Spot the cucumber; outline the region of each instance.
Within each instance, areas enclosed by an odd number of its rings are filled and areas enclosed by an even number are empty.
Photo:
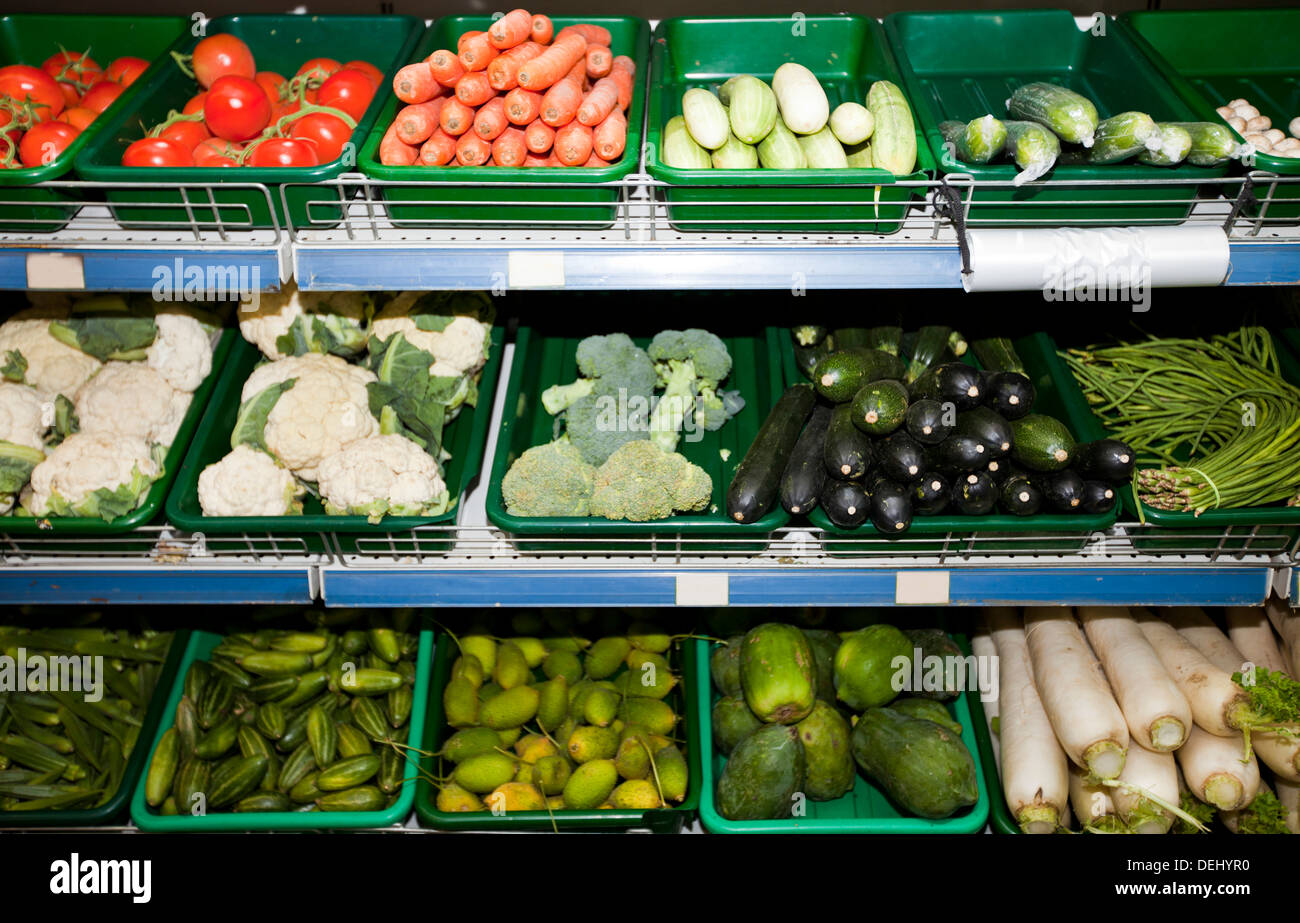
[[[1154,148],[1149,147],[1138,154],[1138,161],[1144,164],[1159,166],[1174,166],[1186,159],[1191,150],[1192,144],[1191,134],[1184,128],[1174,123],[1157,123],[1158,145]]]
[[[1007,131],[1004,123],[990,114],[974,119],[967,123],[954,120],[943,121],[939,127],[946,142],[950,143],[956,160],[966,163],[987,163],[1001,154],[1006,145]]]
[[[939,445],[949,436],[955,424],[956,408],[950,404],[946,409],[944,404],[932,399],[920,399],[909,403],[905,422],[908,433],[916,440],[924,445]]]
[[[951,328],[943,326],[926,326],[919,329],[911,354],[911,359],[908,365],[905,381],[910,385],[923,375],[930,367],[941,360],[947,350]]]
[[[965,515],[986,515],[994,509],[999,496],[999,492],[991,477],[984,471],[966,473],[955,481],[952,488],[952,502],[958,511]]]
[[[778,120],[778,102],[770,86],[753,76],[743,75],[727,81],[728,99],[722,101],[727,107],[732,133],[741,141],[747,144],[758,144],[772,131]]]
[[[1013,178],[1013,184],[1018,186],[1040,178],[1051,170],[1061,152],[1059,138],[1038,122],[1026,121],[1006,121],[1007,139],[1006,150],[1021,171]]]
[[[663,130],[660,154],[665,165],[679,169],[709,169],[713,165],[708,151],[697,143],[688,130],[684,117],[675,116],[668,121]]]
[[[797,141],[803,151],[809,169],[848,169],[847,156],[842,146],[828,127],[824,127],[819,131],[813,134],[797,136]]]
[[[931,721],[911,717],[887,708],[870,708],[860,717],[854,728],[851,743],[855,760],[866,775],[873,780],[900,806],[909,812],[927,818],[944,818],[979,801],[979,788],[974,761],[959,736]]]
[[[1006,338],[984,338],[973,341],[971,349],[981,366],[987,371],[1012,371],[1025,374],[1026,370],[1010,339]]]
[[[914,399],[928,399],[943,403],[950,402],[959,410],[970,409],[980,404],[983,399],[981,376],[975,368],[959,362],[949,362],[931,368],[914,383],[909,390],[909,398]]]
[[[1042,492],[1047,503],[1057,510],[1063,512],[1080,512],[1085,493],[1085,482],[1074,469],[1066,469],[1048,474],[1039,478]]]
[[[824,467],[829,476],[842,479],[862,478],[874,459],[871,439],[854,425],[851,404],[841,404],[836,406],[831,416],[826,435],[823,456]]]
[[[1063,470],[1071,463],[1075,447],[1075,442],[1067,427],[1058,420],[1048,415],[1032,413],[1011,422],[1013,441],[1012,457],[1015,461],[1033,471],[1047,472]]]
[[[864,523],[870,511],[870,500],[861,484],[853,481],[846,481],[831,479],[825,486],[821,500],[823,508],[831,522],[841,529],[853,529]]]
[[[728,131],[727,139],[722,146],[712,152],[711,161],[714,169],[757,169],[759,165],[758,153],[755,147],[740,141]]]
[[[816,507],[826,476],[823,458],[832,409],[826,405],[818,405],[814,409],[791,454],[781,479],[780,498],[783,509],[792,514],[806,514]]]
[[[874,117],[866,107],[854,102],[843,102],[830,115],[829,126],[837,139],[846,147],[860,145],[869,140],[874,131]]]
[[[879,380],[900,378],[903,372],[902,360],[881,351],[865,348],[844,349],[840,348],[817,364],[813,374],[813,381],[819,395],[832,403],[842,403],[852,400],[865,384]],[[838,332],[835,336],[837,345],[842,341],[843,334]]]
[[[1212,122],[1176,122],[1171,124],[1188,132],[1191,139],[1191,146],[1185,159],[1188,163],[1198,166],[1214,166],[1240,156],[1240,148],[1233,136],[1232,130],[1228,126]]]
[[[727,493],[726,506],[728,517],[739,523],[752,523],[766,515],[776,501],[780,480],[795,444],[816,401],[816,393],[810,385],[798,384],[789,387],[769,413],[753,442],[737,469]]]
[[[830,114],[829,103],[824,89],[813,72],[803,65],[793,62],[788,62],[781,65],[774,74],[771,86],[779,107],[781,118],[790,130],[799,135],[813,135],[825,128]]]
[[[909,484],[921,476],[926,466],[926,462],[923,447],[904,430],[899,430],[878,444],[878,467],[885,477],[903,484]]]
[[[899,347],[903,333],[902,327],[894,326],[881,326],[868,329],[868,340],[865,345],[885,352],[894,356],[899,356]]]
[[[846,161],[849,168],[858,169],[871,169],[875,167],[870,140],[858,144],[845,146]]]
[[[988,373],[983,377],[983,386],[985,394],[985,406],[995,411],[1007,420],[1019,419],[1030,412],[1036,398],[1036,390],[1031,380],[1021,372],[1007,371]]]
[[[892,433],[902,425],[906,417],[908,402],[907,390],[903,383],[893,378],[866,382],[853,397],[851,407],[853,422],[862,431],[874,436],[882,436]]]
[[[1033,82],[1017,88],[1006,104],[1008,113],[1015,119],[1038,123],[1047,127],[1062,140],[1092,148],[1099,121],[1098,112],[1091,100],[1072,90],[1048,82]]]
[[[1135,467],[1135,454],[1132,448],[1122,441],[1113,439],[1102,439],[1077,445],[1072,464],[1084,479],[1100,480],[1116,483],[1126,483],[1130,481]]]
[[[807,168],[808,164],[803,150],[794,134],[778,119],[771,130],[757,145],[757,154],[762,167],[768,169],[790,170]]]
[[[944,475],[936,471],[925,471],[912,488],[912,506],[914,513],[922,515],[937,515],[948,507],[950,500],[951,483]]]
[[[1009,453],[1012,447],[1013,436],[1010,425],[999,413],[987,407],[976,407],[958,414],[954,434],[972,436],[981,441],[990,457],[1001,457]]]
[[[910,494],[901,484],[882,478],[874,484],[871,491],[871,507],[869,516],[873,524],[882,534],[896,536],[905,533],[911,524],[913,513]]]
[[[1041,491],[1025,475],[1015,475],[1006,479],[1000,488],[999,497],[1003,508],[1015,515],[1021,516],[1034,515],[1041,508],[1043,497]]]
[[[1094,142],[1089,152],[1089,163],[1102,165],[1116,163],[1145,151],[1158,148],[1161,141],[1159,130],[1154,120],[1147,114],[1135,111],[1126,111],[1101,121],[1097,126]]]
[[[1107,514],[1115,507],[1117,500],[1116,492],[1113,486],[1103,481],[1091,480],[1085,480],[1081,499],[1080,508],[1083,512],[1095,515]]]
[[[697,144],[711,151],[715,151],[723,147],[731,136],[727,110],[713,93],[706,89],[692,88],[685,91],[682,98],[682,115],[688,131]]]
[[[938,446],[937,456],[940,463],[947,470],[962,473],[972,472],[985,469],[989,458],[989,452],[981,438],[968,434],[959,434],[955,432]]]
[[[371,785],[363,785],[352,789],[330,792],[317,799],[316,804],[321,811],[331,812],[344,811],[377,811],[384,808],[389,800],[378,787]]]
[[[873,165],[897,176],[910,175],[916,167],[916,135],[914,118],[905,96],[896,84],[886,80],[881,80],[871,84],[866,99],[866,106],[873,116],[874,128],[871,140]]]

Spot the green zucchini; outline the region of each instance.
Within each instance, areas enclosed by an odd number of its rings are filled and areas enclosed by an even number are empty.
[[[908,403],[907,388],[897,379],[880,379],[865,383],[853,397],[851,408],[853,422],[860,429],[873,436],[885,436],[897,430],[905,422]]]
[[[1040,178],[1052,169],[1060,153],[1060,141],[1054,133],[1036,122],[1028,121],[1007,121],[1006,125],[1007,133],[1007,151],[1021,170],[1012,181],[1018,186]]]
[[[861,484],[854,481],[832,480],[827,483],[823,491],[822,504],[824,511],[833,524],[842,529],[853,529],[863,524],[870,511],[870,499]]]
[[[816,346],[825,340],[830,332],[827,327],[811,324],[790,327],[791,336],[796,345],[805,346]]]
[[[989,457],[1001,457],[1009,453],[1012,447],[1013,437],[1010,424],[997,412],[984,406],[980,406],[958,413],[954,434],[972,436],[978,439],[984,445]]]
[[[823,461],[826,472],[832,477],[844,479],[854,479],[862,477],[872,462],[873,452],[871,439],[854,424],[851,403],[836,405],[831,417],[825,438]]]
[[[852,399],[866,383],[877,380],[901,378],[904,372],[903,362],[898,358],[882,351],[865,348],[839,349],[819,362],[814,370],[813,381],[818,393],[826,400],[836,403],[841,403]]]
[[[1060,471],[1068,466],[1074,454],[1075,442],[1069,430],[1062,422],[1048,415],[1031,413],[1020,419],[1011,422],[1013,441],[1012,456],[1015,461],[1033,471],[1047,472]]]
[[[1157,123],[1158,146],[1153,149],[1149,148],[1138,154],[1138,161],[1144,164],[1160,166],[1174,166],[1186,159],[1191,150],[1192,144],[1191,134],[1184,128],[1174,123]]]
[[[1043,500],[1042,492],[1024,475],[1013,475],[1004,481],[1000,490],[1000,498],[1003,508],[1014,515],[1022,516],[1033,515],[1041,508]]]
[[[816,402],[816,393],[810,385],[797,384],[789,387],[771,410],[738,468],[728,489],[726,503],[728,517],[739,523],[752,523],[762,518],[776,502],[780,480],[795,445]]]
[[[1135,111],[1127,111],[1103,120],[1098,124],[1089,154],[1089,163],[1101,165],[1116,163],[1159,146],[1161,138],[1156,122],[1147,114]]]
[[[665,165],[680,169],[711,169],[712,163],[709,152],[691,136],[683,116],[675,116],[664,126],[660,154]]]
[[[866,346],[883,351],[895,356],[899,355],[899,346],[903,333],[902,327],[893,326],[881,326],[869,329]]]
[[[794,349],[795,361],[801,373],[810,380],[813,378],[814,370],[820,361],[834,352],[836,348],[832,337],[828,337],[816,345],[807,347],[795,345]]]
[[[980,373],[973,367],[960,362],[946,362],[941,365],[930,367],[909,389],[910,399],[930,399],[941,403],[950,402],[958,409],[969,409],[981,403],[983,399],[982,383]]]
[[[1091,148],[1099,122],[1098,112],[1092,101],[1070,89],[1046,82],[1033,82],[1017,88],[1007,102],[1007,111],[1014,119],[1035,122],[1045,126],[1062,140]]]
[[[872,348],[870,329],[862,327],[835,328],[832,335],[838,348],[845,349],[864,347]]]
[[[1233,136],[1232,130],[1226,125],[1210,122],[1177,122],[1172,124],[1187,131],[1191,138],[1191,146],[1186,157],[1188,163],[1198,166],[1214,166],[1225,162],[1240,155],[1240,148]]]
[[[806,514],[816,507],[826,476],[823,459],[828,426],[831,418],[832,410],[830,406],[822,404],[815,407],[791,454],[781,479],[780,498],[783,508],[791,514]]]
[[[891,480],[881,479],[874,484],[871,491],[871,505],[869,517],[876,529],[885,535],[898,536],[907,531],[912,522],[913,514],[910,495],[906,487]]]
[[[991,371],[1011,371],[1025,374],[1025,368],[1015,349],[1011,340],[1007,338],[983,338],[975,341],[970,345],[976,358],[984,369]]]
[[[944,326],[924,326],[918,331],[915,343],[911,352],[911,359],[907,368],[905,382],[910,385],[923,375],[929,368],[942,359],[948,347],[951,328]]]

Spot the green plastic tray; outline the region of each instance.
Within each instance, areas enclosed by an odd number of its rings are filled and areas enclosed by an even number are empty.
[[[810,68],[825,87],[832,108],[844,101],[864,102],[871,83],[884,78],[901,85],[901,75],[878,21],[854,15],[797,17],[664,19],[655,30],[652,57],[653,85],[647,129],[647,169],[652,176],[671,185],[666,191],[669,221],[680,231],[840,232],[886,234],[896,232],[912,200],[923,196],[923,187],[893,187],[895,180],[923,181],[934,174],[935,164],[918,128],[917,169],[907,176],[897,177],[882,169],[808,170],[708,170],[670,168],[659,157],[663,125],[681,112],[681,99],[686,88],[704,87],[714,91],[731,76],[749,74],[770,81],[778,66],[791,60]]]
[[[402,532],[419,526],[455,522],[460,511],[460,500],[481,468],[488,426],[503,354],[503,328],[494,325],[489,359],[480,376],[478,406],[465,408],[444,430],[445,447],[453,454],[445,464],[444,477],[455,504],[441,515],[418,517],[386,517],[375,525],[362,516],[334,516],[326,514],[319,499],[309,494],[304,499],[303,516],[211,517],[203,514],[198,498],[198,479],[203,469],[228,454],[243,384],[263,356],[257,348],[234,333],[238,341],[226,366],[203,421],[200,433],[185,456],[176,485],[167,498],[167,520],[184,529],[211,534],[269,533],[303,535],[337,534],[341,541],[354,542],[359,537]],[[420,554],[436,550],[428,541],[420,543]]]
[[[221,335],[212,357],[212,371],[195,391],[190,405],[164,460],[164,473],[149,489],[140,505],[131,513],[108,522],[98,517],[49,517],[45,519],[11,515],[0,517],[0,534],[56,536],[85,535],[119,535],[151,522],[163,507],[166,496],[181,467],[191,440],[195,434],[223,367],[231,354],[234,343],[239,337],[238,331],[226,330]]]
[[[0,827],[83,827],[108,825],[126,818],[131,795],[144,771],[147,753],[144,743],[155,735],[165,714],[170,714],[166,706],[167,698],[176,680],[189,637],[189,630],[176,630],[173,634],[149,707],[144,715],[136,745],[127,760],[122,781],[116,793],[104,804],[93,809],[0,812]]]
[[[343,205],[319,204],[330,193],[302,185],[281,190],[279,183],[311,183],[332,179],[350,170],[346,152],[330,163],[307,168],[145,168],[121,166],[121,158],[128,144],[142,136],[141,124],[153,125],[165,118],[169,110],[179,110],[199,87],[174,65],[157,69],[136,101],[124,108],[77,158],[76,169],[86,179],[119,183],[213,183],[213,201],[224,208],[206,207],[207,194],[191,191],[188,209],[179,191],[119,187],[108,190],[107,197],[120,223],[136,226],[173,222],[172,227],[188,227],[193,220],[206,227],[265,228],[286,223],[284,196],[287,200],[288,214],[296,227],[339,221]],[[231,33],[249,44],[259,69],[291,76],[309,57],[324,56],[343,61],[357,59],[368,60],[386,74],[385,80],[355,130],[350,143],[360,148],[389,91],[388,85],[422,32],[422,20],[407,16],[326,16],[251,14],[216,18],[208,24],[207,35]],[[221,189],[224,183],[265,184],[271,187],[273,213],[260,189]],[[196,35],[178,47],[188,53],[200,39]],[[156,207],[174,201],[176,209]],[[152,203],[146,207],[129,207],[139,203]]]
[[[982,832],[988,820],[990,798],[976,738],[972,704],[979,696],[968,691],[946,705],[950,713],[962,726],[962,739],[973,757],[979,790],[978,803],[952,817],[935,820],[903,815],[882,791],[858,774],[853,790],[842,798],[826,802],[806,801],[807,813],[805,817],[774,820],[732,821],[719,815],[715,801],[715,786],[726,764],[726,758],[714,750],[712,738],[712,707],[719,697],[711,684],[709,657],[715,643],[699,638],[697,644],[695,680],[698,688],[711,693],[697,695],[699,734],[703,767],[703,792],[700,803],[700,817],[705,828],[712,833],[908,834],[972,834]],[[958,643],[966,650],[963,638]]]
[[[1124,13],[1119,23],[1202,120],[1222,122],[1215,109],[1238,97],[1248,99],[1282,131],[1300,111],[1300,8],[1244,10],[1231,9]],[[1300,217],[1300,185],[1278,186],[1265,217],[1274,219]],[[1282,175],[1300,175],[1300,159],[1279,157],[1257,153],[1254,168]]]
[[[702,468],[712,477],[716,510],[676,515],[669,519],[650,522],[611,521],[598,517],[521,517],[508,514],[500,485],[512,462],[527,449],[552,440],[553,418],[541,407],[540,393],[551,385],[570,382],[578,376],[575,355],[580,337],[549,336],[521,326],[517,333],[511,372],[486,501],[486,512],[491,522],[512,535],[525,536],[647,538],[661,543],[678,537],[718,539],[741,537],[749,539],[739,550],[754,551],[754,538],[784,526],[790,517],[778,506],[758,521],[741,525],[727,518],[724,497],[736,470],[770,410],[784,391],[775,331],[769,329],[759,336],[722,337],[733,359],[733,371],[724,386],[739,390],[747,403],[741,413],[716,432],[705,432],[698,442],[680,441],[677,451]],[[640,547],[639,543],[608,543],[610,547],[626,550]],[[532,542],[537,550],[554,550],[556,546]],[[637,343],[644,347],[650,340],[632,333]],[[724,449],[731,451],[725,462],[718,453]],[[582,546],[585,551],[601,547],[595,543]],[[520,550],[533,550],[529,543],[519,543]]]
[[[994,832],[1000,834],[1017,835],[1022,833],[1011,813],[1005,799],[997,761],[994,754],[986,713],[978,696],[971,696],[969,700],[974,734],[984,775],[984,781],[990,803],[989,824]]]
[[[394,225],[453,223],[461,228],[510,224],[534,227],[559,226],[609,227],[614,223],[621,189],[596,185],[616,181],[635,171],[640,153],[649,39],[649,23],[636,17],[553,17],[556,31],[567,25],[583,23],[603,26],[611,32],[613,54],[631,56],[637,65],[633,99],[627,113],[628,133],[625,152],[619,162],[601,168],[536,168],[385,166],[379,162],[378,147],[400,104],[390,93],[358,160],[362,172],[376,179],[398,182],[423,182],[474,183],[483,185],[412,188],[385,187],[381,189]],[[493,19],[487,16],[455,16],[436,19],[408,61],[421,61],[440,48],[456,48],[456,38],[467,30],[487,30]],[[528,188],[503,186],[509,184],[525,184]],[[400,202],[427,203],[405,205]]]
[[[386,827],[406,822],[414,802],[417,765],[414,755],[407,755],[401,793],[393,806],[382,810],[365,812],[303,812],[299,811],[256,813],[223,812],[197,816],[189,815],[162,816],[145,801],[146,772],[141,774],[131,800],[131,818],[142,831],[166,833],[204,832],[260,832],[280,830],[318,830]],[[192,661],[207,658],[223,639],[222,635],[204,631],[196,631],[191,634],[163,713],[166,718],[156,729],[149,748],[149,763],[163,734],[170,727],[184,689],[184,679]],[[412,746],[423,737],[433,650],[432,631],[423,629],[420,633],[408,742]]]
[[[68,146],[64,153],[45,166],[0,171],[0,196],[7,202],[25,202],[0,207],[0,231],[53,232],[64,227],[78,207],[57,204],[90,198],[91,190],[57,189],[35,185],[60,178],[70,171],[79,152],[109,123],[170,59],[164,54],[186,33],[191,20],[182,16],[107,16],[48,14],[17,14],[0,17],[0,66],[19,63],[37,67],[62,47],[70,51],[90,51],[90,56],[102,67],[107,67],[114,59],[128,55],[151,61],[150,68]]]
[[[439,811],[436,806],[437,791],[428,776],[444,772],[431,756],[423,758],[416,793],[416,813],[422,824],[436,829],[495,831],[539,830],[578,831],[647,828],[654,833],[678,833],[695,813],[701,792],[700,741],[702,733],[698,720],[697,651],[694,642],[688,640],[681,645],[678,666],[682,681],[667,699],[681,718],[680,732],[683,736],[689,775],[688,792],[683,802],[670,808],[644,811],[615,809],[580,811],[541,811],[511,812],[495,815],[490,812],[454,813]],[[441,698],[459,649],[452,636],[444,634],[436,646],[423,749],[431,754],[437,752],[452,731],[445,723]],[[539,681],[546,678],[539,669],[534,671]]]
[[[1004,11],[895,13],[886,18],[886,30],[900,62],[909,95],[942,173],[966,173],[977,181],[1011,181],[1019,170],[1013,163],[965,164],[947,155],[938,124],[946,119],[968,120],[989,113],[1004,119],[1006,102],[1016,87],[1032,81],[1048,81],[1072,88],[1094,101],[1102,118],[1132,109],[1146,112],[1159,121],[1199,121],[1200,115],[1184,101],[1120,28],[1108,20],[1104,36],[1080,30],[1067,10],[1012,10]],[[967,221],[988,225],[1010,221],[1043,225],[1167,224],[1180,222],[1190,213],[1200,180],[1226,175],[1228,164],[1207,169],[1184,164],[1171,168],[1125,163],[1102,166],[1057,166],[1046,178],[1063,181],[1187,179],[1187,185],[1147,186],[1140,184],[1049,187],[1033,182],[1018,188],[976,188]]]

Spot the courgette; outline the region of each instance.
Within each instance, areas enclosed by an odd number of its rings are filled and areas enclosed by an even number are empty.
[[[771,410],[738,468],[727,493],[726,506],[728,517],[739,523],[752,523],[762,518],[775,504],[779,489],[779,482],[793,449],[816,402],[816,394],[810,385],[798,384],[789,387]]]
[[[881,326],[868,329],[868,341],[865,345],[885,352],[895,356],[899,355],[899,347],[903,333],[902,327],[894,326]]]
[[[820,403],[813,410],[791,454],[781,479],[780,500],[784,509],[791,514],[806,514],[815,508],[826,478],[824,455],[828,427],[831,419],[832,408]]]
[[[913,513],[910,494],[906,488],[895,482],[885,479],[879,479],[873,484],[870,495],[871,499],[870,519],[877,530],[886,535],[893,536],[901,535],[909,529],[913,518]]]
[[[1135,111],[1127,111],[1103,120],[1097,126],[1094,142],[1089,153],[1090,163],[1100,165],[1116,163],[1145,151],[1158,148],[1161,142],[1161,136],[1154,120],[1147,114]]]
[[[1030,121],[1046,126],[1062,140],[1092,148],[1099,121],[1097,109],[1091,100],[1070,89],[1046,82],[1034,82],[1017,87],[1006,104],[1008,113],[1015,119]]]
[[[1006,478],[1000,489],[1000,500],[1003,508],[1015,515],[1022,516],[1033,515],[1039,511],[1043,501],[1042,492],[1025,475],[1019,474]]]
[[[805,324],[790,328],[791,337],[796,345],[803,346],[815,346],[823,342],[830,333],[827,327],[811,324]]]
[[[1013,179],[1013,184],[1019,186],[1040,178],[1051,170],[1061,152],[1059,140],[1055,134],[1037,122],[1027,121],[1009,121],[1005,123],[1007,131],[1007,151],[1021,171]]]
[[[905,423],[907,430],[917,441],[925,445],[939,445],[949,436],[955,424],[956,408],[951,404],[946,405],[934,399],[920,399],[909,402]]]
[[[972,435],[954,433],[938,445],[938,459],[944,469],[962,473],[982,470],[986,467],[990,454],[982,439]]]
[[[857,528],[865,521],[870,510],[870,500],[861,484],[856,482],[831,479],[823,490],[822,505],[830,521],[838,527],[845,529]]]
[[[1117,501],[1116,493],[1112,485],[1103,481],[1091,480],[1085,480],[1079,509],[1089,514],[1098,515],[1109,513],[1115,506]]]
[[[877,447],[878,465],[881,474],[901,484],[909,484],[919,477],[926,468],[926,459],[923,447],[904,430],[900,429],[879,443]]]
[[[984,369],[990,371],[1012,371],[1024,374],[1025,368],[1010,339],[1006,338],[984,338],[975,340],[970,346],[977,360]]]
[[[871,439],[854,425],[851,404],[840,404],[835,407],[830,420],[825,439],[823,462],[827,473],[832,477],[844,479],[859,479],[865,474],[872,462],[874,454]]]
[[[1043,475],[1038,478],[1045,500],[1059,512],[1076,512],[1080,510],[1085,494],[1085,482],[1076,471],[1069,468]]]
[[[1081,444],[1076,447],[1073,463],[1076,470],[1086,479],[1100,480],[1115,483],[1125,483],[1131,480],[1135,465],[1135,451],[1127,444],[1119,440],[1107,438]]]
[[[1012,457],[1016,462],[1034,471],[1048,472],[1062,470],[1069,465],[1073,457],[1075,442],[1067,427],[1060,421],[1048,415],[1031,413],[1018,420],[1011,421],[1013,440]]]
[[[994,509],[999,496],[999,492],[991,477],[983,471],[966,473],[954,481],[952,492],[952,503],[963,515],[986,515]]]
[[[979,405],[983,398],[980,374],[974,367],[958,362],[950,362],[931,368],[914,383],[909,390],[909,398],[914,399],[930,399],[941,403],[950,402],[959,410],[969,409]]]
[[[796,364],[802,374],[811,381],[813,377],[815,368],[819,362],[835,351],[835,344],[830,337],[813,346],[806,347],[794,345],[794,353]]]
[[[912,506],[914,513],[922,515],[937,515],[949,506],[951,485],[947,477],[937,471],[926,471],[912,487]]]
[[[882,351],[863,348],[846,349],[840,348],[819,362],[814,370],[813,381],[819,395],[830,402],[839,403],[851,400],[867,383],[885,379],[896,379],[902,376],[903,368],[901,360]],[[835,338],[838,345],[843,335],[837,334]]]
[[[919,330],[910,354],[911,358],[907,369],[905,381],[910,385],[923,375],[927,370],[941,360],[948,348],[951,328],[944,326],[925,326]]]
[[[1012,371],[988,373],[983,379],[986,406],[1000,414],[1007,420],[1019,419],[1031,411],[1036,398],[1036,390],[1031,380],[1022,373]]]
[[[1012,447],[1013,436],[1010,425],[999,413],[987,407],[976,407],[958,414],[954,435],[970,435],[980,440],[991,457],[1001,457],[1009,453]]]
[[[876,348],[871,341],[870,329],[862,327],[844,327],[835,329],[832,334],[838,347],[845,349],[855,348]]]
[[[869,435],[884,436],[897,430],[905,421],[908,403],[907,389],[900,381],[893,379],[870,380],[860,388],[852,398],[852,411],[854,424]]]

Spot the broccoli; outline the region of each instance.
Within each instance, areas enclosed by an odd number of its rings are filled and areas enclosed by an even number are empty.
[[[731,372],[732,360],[722,339],[704,329],[689,329],[684,331],[666,330],[656,335],[646,351],[654,362],[658,381],[665,390],[652,414],[650,427],[651,437],[665,451],[674,452],[687,413],[695,425],[710,431],[718,430],[745,405],[737,392],[718,392],[718,384]]]
[[[565,442],[559,441],[527,449],[511,466],[502,481],[502,496],[511,515],[526,517],[555,516],[588,516],[596,469],[585,461],[575,447]]]
[[[576,355],[578,368],[583,377],[570,384],[552,386],[542,394],[543,407],[552,414],[564,413],[564,429],[568,439],[588,463],[598,466],[625,442],[648,439],[648,414],[657,374],[648,355],[625,334],[617,334],[587,337],[578,344]]]
[[[701,511],[710,505],[713,488],[711,479],[705,471],[678,453],[665,451],[651,440],[628,442],[614,452],[596,471],[590,506],[591,515],[613,520],[646,521],[666,519],[676,511]]]

